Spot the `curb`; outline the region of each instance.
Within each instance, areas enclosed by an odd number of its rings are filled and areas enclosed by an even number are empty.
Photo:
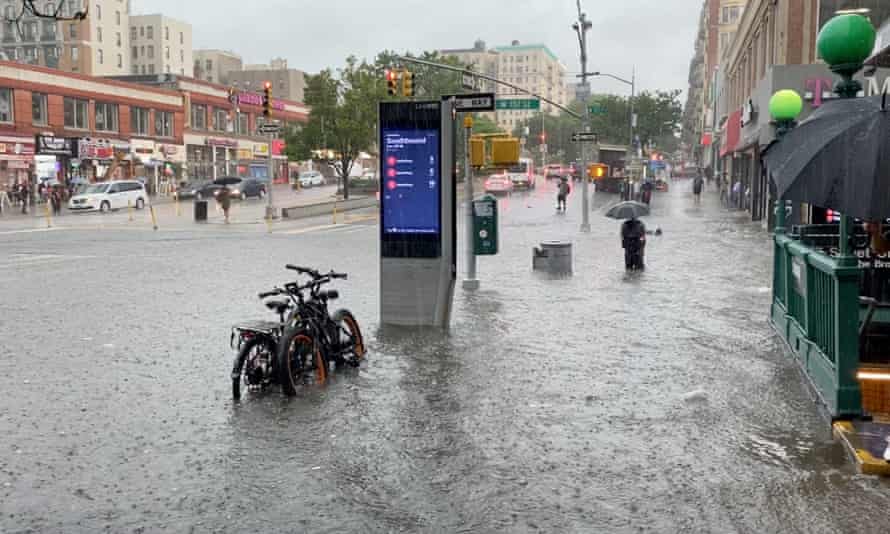
[[[879,458],[874,457],[871,453],[861,447],[859,436],[851,421],[838,421],[832,424],[834,437],[843,443],[845,449],[857,465],[858,470],[861,474],[883,476],[885,477],[890,476],[890,462]]]

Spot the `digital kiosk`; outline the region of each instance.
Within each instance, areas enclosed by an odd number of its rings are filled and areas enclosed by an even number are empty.
[[[456,277],[456,201],[455,194],[452,103],[433,101],[429,102],[383,102],[379,104],[380,190],[380,251],[381,255],[380,296],[381,324],[388,325],[448,327]]]

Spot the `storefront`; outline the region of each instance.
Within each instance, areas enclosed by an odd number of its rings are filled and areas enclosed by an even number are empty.
[[[132,159],[135,171],[135,176],[144,181],[151,194],[167,195],[171,192],[181,179],[182,165],[185,161],[184,156],[185,152],[181,146],[161,143],[147,139],[131,139]]]
[[[134,169],[132,163],[130,142],[125,140],[101,138],[80,138],[77,142],[78,167],[80,174],[90,182],[114,179],[128,179],[134,177]],[[118,164],[113,166],[116,155],[120,157]]]
[[[34,138],[17,136],[0,135],[0,189],[10,190],[14,183],[28,180],[31,169],[34,163],[35,147]]]
[[[78,147],[76,138],[68,138],[45,135],[36,135],[35,140],[35,157],[49,161],[54,161],[53,166],[56,170],[58,180],[70,186],[82,182],[89,181],[82,177],[76,164],[77,151]]]

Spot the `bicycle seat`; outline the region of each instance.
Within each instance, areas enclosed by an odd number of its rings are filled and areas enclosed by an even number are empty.
[[[324,300],[334,300],[339,298],[339,292],[336,290],[327,290],[319,292],[319,297]]]
[[[290,302],[287,300],[283,300],[273,299],[271,300],[267,300],[265,303],[268,309],[275,311],[280,314],[287,310],[290,306]]]

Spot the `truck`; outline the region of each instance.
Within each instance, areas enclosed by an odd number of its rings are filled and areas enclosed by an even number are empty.
[[[609,166],[608,175],[596,181],[596,190],[601,192],[620,193],[621,184],[626,178],[625,165],[628,150],[626,146],[601,144],[599,147],[599,162]]]

